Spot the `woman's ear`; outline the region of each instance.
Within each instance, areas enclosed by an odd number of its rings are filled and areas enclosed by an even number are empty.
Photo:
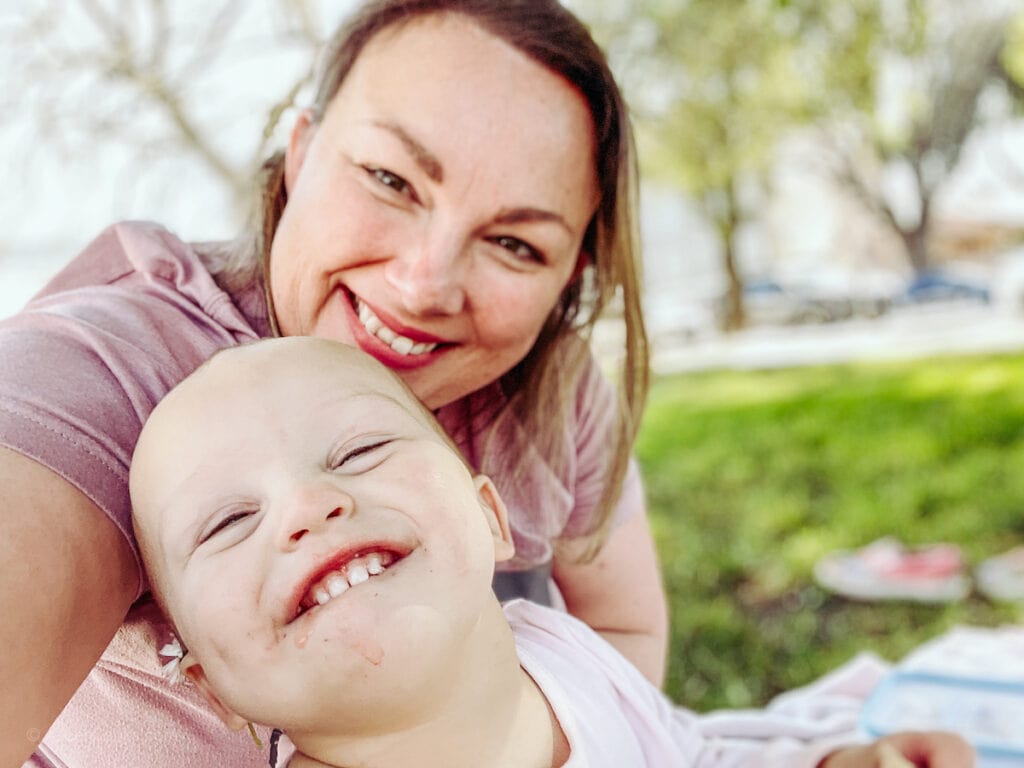
[[[474,481],[481,507],[486,516],[495,543],[495,562],[501,562],[509,560],[514,556],[515,550],[508,521],[507,510],[491,479],[484,475],[476,475]]]
[[[307,108],[300,112],[292,129],[285,155],[285,172],[284,176],[286,191],[290,194],[304,163],[307,150],[318,125],[311,109]]]
[[[248,721],[226,706],[213,689],[202,667],[192,654],[188,651],[181,660],[180,667],[182,672],[198,689],[220,719],[232,730],[236,731],[246,726]]]

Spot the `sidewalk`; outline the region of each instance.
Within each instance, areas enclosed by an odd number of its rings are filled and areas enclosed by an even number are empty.
[[[784,327],[761,327],[730,334],[716,334],[689,342],[663,344],[658,338],[653,341],[652,367],[658,375],[717,368],[760,369],[861,361],[877,361],[950,354],[1014,352],[1024,350],[1024,314],[1009,315],[988,306],[947,304],[934,304],[895,310],[875,320],[857,320],[838,323]]]

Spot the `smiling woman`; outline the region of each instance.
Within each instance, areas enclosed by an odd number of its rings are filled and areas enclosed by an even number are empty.
[[[316,105],[301,116],[284,159],[284,182],[287,200],[269,252],[271,297],[280,331],[289,335],[311,333],[349,341],[396,369],[426,405],[439,408],[501,377],[528,354],[571,277],[581,272],[591,254],[581,249],[598,204],[593,130],[586,100],[561,77],[467,19],[441,17],[380,32],[365,47],[335,93],[320,91]],[[409,343],[438,346],[415,355],[403,352]],[[320,258],[296,260],[295,253],[316,253]]]
[[[663,674],[666,633],[664,599],[631,446],[646,392],[647,361],[636,271],[633,150],[624,105],[604,58],[581,23],[554,0],[379,0],[364,5],[329,45],[314,103],[299,115],[286,148],[266,161],[257,224],[230,243],[189,244],[157,225],[121,224],[109,229],[49,283],[24,312],[0,324],[0,473],[5,515],[0,522],[0,606],[6,614],[0,707],[0,764],[16,763],[35,747],[21,734],[50,728],[34,759],[40,764],[100,766],[129,753],[135,765],[249,765],[251,747],[224,734],[193,695],[158,680],[159,629],[144,603],[147,590],[130,521],[126,471],[143,421],[165,393],[220,349],[270,335],[311,335],[358,347],[394,371],[437,417],[474,471],[491,476],[508,506],[514,552],[494,581],[500,595],[548,598],[556,587],[568,611],[599,630],[654,681]],[[618,394],[599,371],[585,343],[595,321],[616,295],[622,299],[626,329]],[[201,530],[211,541],[246,524],[245,505]],[[102,725],[111,700],[138,717],[113,733]],[[129,620],[83,685],[78,685],[127,614]],[[48,594],[46,609],[22,599],[29,592]],[[327,575],[324,590],[341,588]]]
[[[504,375],[528,354],[571,276],[586,265],[582,242],[597,205],[593,132],[585,100],[561,78],[465,18],[435,18],[379,33],[365,48],[321,116],[315,107],[301,115],[286,155],[284,177],[288,198],[270,249],[270,292],[279,329],[286,335],[320,335],[354,344],[397,371],[427,407],[438,408],[465,396]],[[523,133],[523,123],[543,128]]]

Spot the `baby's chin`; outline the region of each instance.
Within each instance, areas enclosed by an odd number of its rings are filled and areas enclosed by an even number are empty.
[[[492,612],[476,610],[475,614],[439,612],[435,606],[422,604],[397,607],[373,627],[346,625],[323,626],[311,634],[303,646],[295,645],[288,651],[290,673],[279,663],[277,673],[257,698],[273,702],[273,711],[259,713],[261,722],[272,722],[290,732],[330,732],[343,722],[347,735],[381,728],[381,723],[414,722],[436,707],[439,693],[447,690],[469,670],[468,660],[486,658],[494,644],[494,633],[507,630],[507,623],[488,628],[480,617]]]

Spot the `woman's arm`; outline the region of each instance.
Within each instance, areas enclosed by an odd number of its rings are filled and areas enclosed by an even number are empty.
[[[552,575],[564,598],[568,611],[594,629],[638,667],[645,676],[660,688],[664,681],[668,634],[667,608],[658,561],[646,514],[641,511],[613,530],[606,543],[595,559],[585,564],[562,563],[556,556]]]
[[[27,758],[98,659],[127,612],[138,586],[137,566],[129,546],[116,526],[81,492],[43,466],[15,452],[0,447],[0,618],[0,756],[0,768],[17,768]]]

